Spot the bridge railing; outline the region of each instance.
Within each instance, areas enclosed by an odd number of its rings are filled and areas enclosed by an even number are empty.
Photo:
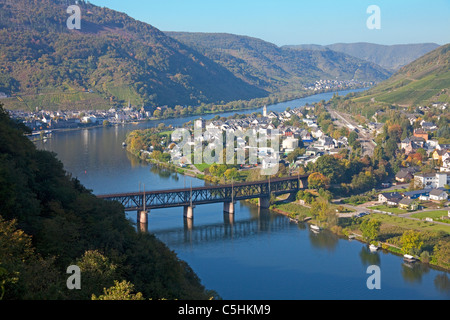
[[[99,198],[120,202],[125,208],[125,210],[138,210],[144,208],[148,209],[170,207],[185,206],[201,204],[242,200],[261,197],[268,197],[272,194],[288,193],[297,191],[305,186],[308,175],[304,175],[251,182],[243,182],[234,184],[219,185],[167,190],[146,191],[116,194],[98,195]]]

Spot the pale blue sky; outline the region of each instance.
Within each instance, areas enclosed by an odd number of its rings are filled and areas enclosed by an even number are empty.
[[[223,32],[256,37],[278,45],[301,44],[330,44],[340,42],[368,42],[382,44],[396,44],[434,42],[442,45],[450,42],[450,0],[315,0],[311,1],[295,0],[100,0],[89,0],[93,4],[124,12],[135,19],[146,22],[163,31],[218,32]],[[366,27],[366,22],[370,15],[365,11],[369,5],[377,5],[381,12],[381,30],[371,30]]]

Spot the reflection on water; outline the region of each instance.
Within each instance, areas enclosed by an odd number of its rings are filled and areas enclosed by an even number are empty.
[[[177,228],[161,229],[153,233],[162,241],[172,248],[185,245],[199,245],[206,244],[210,245],[214,242],[221,242],[229,240],[253,237],[261,233],[267,233],[280,232],[290,227],[291,222],[283,216],[277,215],[263,209],[258,208],[254,208],[251,218],[235,221],[235,215],[223,212],[223,222],[205,225],[195,226],[195,219],[184,219],[184,228]],[[257,215],[254,214],[257,210]]]
[[[142,160],[136,157],[130,153],[128,152],[126,152],[126,156],[129,161],[132,168],[135,168],[144,164],[146,164]]]
[[[363,266],[376,265],[380,266],[380,253],[378,252],[371,252],[368,246],[364,245],[361,249],[359,256],[361,260]]]
[[[450,280],[447,274],[443,273],[436,275],[434,282],[435,287],[441,292],[444,293],[450,298]]]
[[[338,244],[339,238],[334,234],[326,230],[322,230],[319,232],[311,232],[309,233],[309,237],[311,244],[314,248],[321,249],[326,249],[330,251],[334,251],[336,248]]]
[[[421,283],[422,279],[425,274],[429,273],[430,269],[430,267],[426,264],[414,262],[415,263],[403,262],[401,271],[403,279],[408,282],[413,283]]]

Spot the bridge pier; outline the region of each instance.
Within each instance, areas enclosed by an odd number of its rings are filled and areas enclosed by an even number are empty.
[[[182,219],[184,220],[184,229],[190,231],[193,229],[193,219],[189,218],[184,217],[186,218]]]
[[[299,179],[299,189],[307,189],[308,187],[307,177],[305,178],[303,178]]]
[[[137,222],[139,229],[139,231],[143,232],[147,232],[148,230],[148,210],[138,210],[137,215]]]
[[[223,208],[224,213],[234,214],[235,212],[235,202],[231,201],[230,202],[226,201],[225,203],[224,201],[224,210]]]
[[[184,218],[191,219],[193,219],[193,209],[195,206],[191,205],[193,206],[186,206],[182,207],[184,208],[183,212]]]
[[[269,208],[270,206],[270,196],[264,196],[266,197],[262,197],[258,198],[258,207],[263,208]]]

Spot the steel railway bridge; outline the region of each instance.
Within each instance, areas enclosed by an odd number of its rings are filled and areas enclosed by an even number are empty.
[[[234,205],[236,201],[249,199],[258,198],[258,206],[264,208],[269,208],[270,196],[289,193],[294,195],[298,190],[307,188],[307,181],[308,175],[300,175],[282,178],[271,179],[263,181],[246,182],[229,184],[178,189],[150,191],[143,191],[127,193],[98,195],[97,197],[107,200],[120,202],[126,211],[138,211],[138,223],[146,225],[148,220],[147,214],[149,210],[153,209],[173,207],[184,207],[184,218],[193,219],[193,210],[196,205],[224,202],[224,212],[234,215]]]

